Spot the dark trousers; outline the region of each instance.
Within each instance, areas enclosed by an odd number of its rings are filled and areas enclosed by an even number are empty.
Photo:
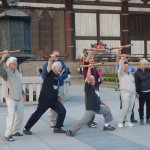
[[[135,103],[134,103],[131,115],[131,120],[134,120],[134,111]]]
[[[93,123],[94,123],[95,115],[95,113],[88,123],[88,125],[89,125]],[[97,86],[97,90],[99,91],[99,86]]]
[[[53,101],[48,102],[50,101],[46,101],[42,99],[41,100],[40,98],[39,103],[36,110],[31,116],[28,121],[26,125],[25,124],[25,129],[30,130],[31,128],[40,118],[47,110],[47,109],[52,108],[56,113],[57,111],[58,116],[56,122],[55,128],[59,128],[63,126],[63,124],[66,114],[66,110],[63,105],[59,100],[56,100],[52,102]]]
[[[139,99],[139,113],[140,119],[144,119],[144,105],[146,101],[146,119],[150,119],[150,92],[146,93],[142,92],[138,95],[140,96]]]

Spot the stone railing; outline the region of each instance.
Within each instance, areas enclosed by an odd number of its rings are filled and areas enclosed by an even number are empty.
[[[22,84],[23,90],[24,90],[27,97],[26,105],[27,103],[30,104],[37,104],[39,95],[40,93],[43,81],[41,77],[22,77]],[[69,100],[69,91],[70,79],[66,79],[64,85],[64,92],[65,100]],[[3,93],[4,93],[3,91],[2,80],[0,80],[0,103],[3,104],[4,102],[4,98]]]

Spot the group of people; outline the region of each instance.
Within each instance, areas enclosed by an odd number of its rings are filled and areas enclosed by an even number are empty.
[[[54,51],[50,56],[49,60],[45,63],[43,67],[42,74],[43,82],[41,91],[39,96],[37,109],[35,111],[24,126],[23,133],[27,135],[32,135],[31,129],[44,113],[50,108],[50,126],[54,128],[53,131],[55,133],[65,133],[69,136],[74,136],[75,134],[82,126],[87,124],[90,127],[96,127],[96,123],[94,121],[95,114],[102,114],[104,118],[105,123],[103,129],[105,131],[111,131],[115,130],[115,127],[111,126],[111,122],[113,119],[111,111],[108,105],[101,100],[99,91],[100,77],[94,65],[94,61],[93,52],[89,53],[84,62],[89,66],[83,69],[83,74],[85,82],[84,90],[85,94],[85,113],[83,117],[66,131],[62,129],[64,122],[66,114],[66,110],[63,104],[64,95],[63,94],[63,89],[64,81],[68,76],[68,70],[63,62],[59,60],[59,51]],[[135,72],[135,76],[129,72],[128,62],[126,60],[126,55],[124,54],[121,58],[119,62],[118,75],[120,86],[120,92],[122,104],[120,110],[118,123],[118,127],[124,127],[123,123],[125,120],[125,126],[133,126],[130,119],[132,110],[135,102],[135,98],[138,97],[139,99],[139,108],[140,124],[143,125],[144,123],[144,105],[146,101],[146,123],[150,123],[150,80],[149,76],[150,74],[150,70],[148,67],[148,62],[145,58],[140,61],[141,67]],[[4,136],[7,141],[15,141],[14,136],[23,136],[21,129],[23,121],[23,104],[22,100],[25,101],[26,99],[25,95],[22,89],[21,77],[17,69],[17,59],[14,57],[10,57],[6,60],[9,54],[7,50],[3,51],[3,56],[0,62],[0,74],[3,80],[3,85],[5,88],[5,98],[8,110],[8,114],[6,122],[6,127],[5,136]]]
[[[150,124],[150,102],[149,104],[150,98],[149,96],[150,92],[150,76],[149,78],[150,73],[150,69],[148,65],[148,61],[144,58],[140,60],[140,66],[137,70],[133,67],[129,65],[127,55],[125,54],[124,53],[119,61],[118,76],[119,80],[120,96],[121,103],[119,117],[118,123],[118,127],[121,128],[125,126],[133,127],[134,125],[130,122],[137,123],[137,120],[134,119],[134,111],[135,100],[138,99],[139,101],[139,110],[138,108],[139,114],[140,124],[143,125],[144,125],[145,121],[144,120],[144,106],[146,101],[146,123]]]

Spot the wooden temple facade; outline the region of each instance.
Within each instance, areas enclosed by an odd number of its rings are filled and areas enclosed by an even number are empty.
[[[60,50],[62,55],[69,55],[68,60],[73,61],[77,59],[82,56],[84,48],[90,48],[91,44],[95,44],[100,40],[105,44],[106,44],[108,48],[115,47],[122,45],[133,44],[129,49],[123,50],[123,53],[132,54],[137,54],[146,57],[150,57],[150,0],[20,0],[17,5],[17,9],[21,10],[27,13],[32,17],[31,22],[31,51],[38,59],[45,55],[49,54],[56,49]],[[0,0],[0,13],[11,8],[7,5],[7,0]]]

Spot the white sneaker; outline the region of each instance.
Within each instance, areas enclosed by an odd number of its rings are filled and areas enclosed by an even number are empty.
[[[50,127],[53,128],[55,127],[55,123],[51,121],[50,123]]]
[[[124,127],[122,123],[118,123],[118,127],[121,128],[123,128]]]
[[[134,125],[130,122],[126,122],[125,125],[127,127],[133,127]]]

